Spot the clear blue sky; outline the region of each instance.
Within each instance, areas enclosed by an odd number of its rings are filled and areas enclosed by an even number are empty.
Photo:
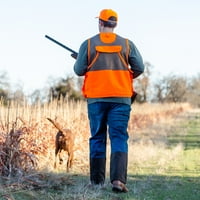
[[[44,37],[46,34],[53,37],[63,43],[78,51],[81,42],[98,32],[98,22],[95,18],[99,13],[101,9],[108,8],[116,10],[119,16],[119,22],[115,32],[130,39],[135,43],[142,55],[144,60],[150,62],[154,67],[154,71],[162,75],[172,73],[177,74],[181,74],[190,76],[200,72],[200,61],[199,57],[200,49],[200,0],[194,0],[126,0],[122,1],[112,0],[103,0],[99,1],[93,0],[75,0],[71,1],[63,0],[0,0],[0,71],[6,71],[13,86],[19,84],[23,87],[24,91],[28,93],[36,89],[40,89],[49,85],[48,81],[50,76],[54,79],[74,75],[73,68],[74,60],[67,51],[48,40]]]

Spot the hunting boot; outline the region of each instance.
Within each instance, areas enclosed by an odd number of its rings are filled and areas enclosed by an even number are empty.
[[[128,158],[128,154],[124,152],[116,152],[111,154],[110,172],[110,179],[113,186],[112,190],[118,192],[128,192],[128,190],[125,185],[127,180],[127,168]]]
[[[106,159],[104,158],[90,158],[90,178],[91,184],[98,185],[103,185],[105,181],[105,173],[106,163]]]

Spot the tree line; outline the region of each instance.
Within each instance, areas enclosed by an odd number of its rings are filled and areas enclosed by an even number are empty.
[[[185,77],[180,75],[170,74],[163,76],[161,76],[155,79],[153,72],[153,66],[149,62],[145,62],[145,72],[138,78],[134,80],[134,86],[135,90],[138,94],[136,100],[138,103],[153,102],[167,103],[174,102],[187,102],[196,107],[200,107],[200,72],[196,76],[190,77]],[[23,91],[19,89],[15,91],[12,91],[9,84],[6,72],[0,72],[0,98],[6,106],[10,100],[20,101],[29,100],[29,102],[34,103],[38,102],[38,100],[43,101],[50,101],[54,99],[60,100],[62,98],[66,98],[77,101],[84,99],[81,92],[81,87],[83,82],[83,78],[74,76],[69,76],[59,79],[55,83],[44,90],[35,90],[32,94],[27,97],[23,92]]]

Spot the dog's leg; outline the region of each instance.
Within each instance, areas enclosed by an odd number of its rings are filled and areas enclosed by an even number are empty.
[[[60,153],[61,155],[61,149],[58,154],[59,156],[59,164],[62,164],[63,162],[63,158],[62,160]]]
[[[68,157],[67,166],[67,172],[69,172],[69,168],[73,167],[72,166],[73,156],[73,152],[69,152],[71,153],[68,153]]]
[[[57,157],[57,155],[59,150],[56,146],[55,152],[55,156],[54,167],[56,170]]]

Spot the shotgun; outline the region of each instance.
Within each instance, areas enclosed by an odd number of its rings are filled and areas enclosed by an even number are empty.
[[[70,48],[59,42],[51,37],[47,35],[45,35],[45,37],[53,42],[66,49],[72,53],[71,55],[75,60],[77,58],[78,54],[77,52]]]

